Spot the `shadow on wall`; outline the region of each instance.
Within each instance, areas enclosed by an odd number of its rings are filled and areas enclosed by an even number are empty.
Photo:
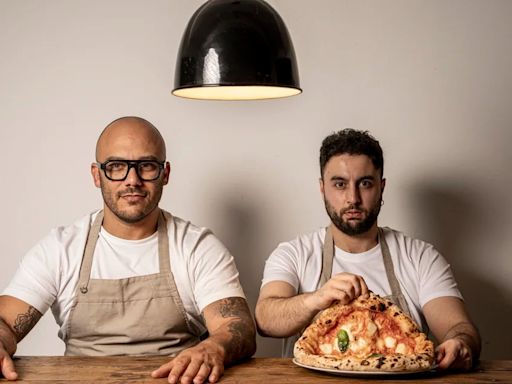
[[[506,234],[506,226],[500,226],[499,218],[489,216],[491,212],[506,215],[502,210],[492,208],[492,202],[484,201],[472,195],[470,188],[463,183],[457,184],[443,184],[415,185],[411,193],[414,216],[419,218],[417,232],[419,237],[433,244],[445,257],[451,265],[473,321],[476,323],[481,333],[483,344],[482,359],[511,358],[512,332],[509,332],[512,313],[511,292],[508,292],[506,287],[493,280],[493,276],[480,271],[478,266],[483,264],[482,258],[485,258],[485,264],[499,265],[499,249],[493,239],[505,239],[511,234]]]
[[[252,313],[254,318],[254,310],[259,293],[265,260],[269,255],[273,247],[270,243],[271,236],[265,231],[271,228],[264,223],[263,212],[264,203],[261,196],[233,195],[227,192],[215,198],[216,222],[221,224],[215,231],[216,235],[220,238],[234,256],[240,275],[240,280],[242,284]],[[264,338],[257,335],[257,351],[255,356],[281,356],[281,339]]]

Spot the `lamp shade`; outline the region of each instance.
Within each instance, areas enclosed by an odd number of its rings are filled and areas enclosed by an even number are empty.
[[[191,18],[182,37],[177,59],[173,94],[181,97],[197,99],[232,100],[248,100],[284,97],[301,93],[298,71],[294,49],[289,33],[283,21],[277,12],[263,0],[209,0],[196,11]]]

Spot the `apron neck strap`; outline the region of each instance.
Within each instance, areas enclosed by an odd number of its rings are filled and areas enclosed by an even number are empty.
[[[80,269],[79,278],[77,289],[83,294],[87,293],[91,272],[94,252],[103,221],[104,214],[102,209],[97,215],[94,221],[90,226]],[[169,241],[167,227],[167,222],[171,215],[161,210],[158,219],[158,247],[159,265],[160,273],[170,273]]]
[[[392,260],[389,249],[382,228],[378,227],[378,237],[387,277],[392,293],[392,297],[398,301],[397,303],[406,314],[410,315],[407,303],[403,295],[397,278],[395,274]],[[332,276],[332,268],[335,251],[334,239],[333,238],[331,226],[329,225],[326,230],[322,253],[322,270],[317,289],[324,285]]]

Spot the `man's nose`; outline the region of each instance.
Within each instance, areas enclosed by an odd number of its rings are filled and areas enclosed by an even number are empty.
[[[358,204],[361,202],[361,198],[359,189],[357,185],[353,185],[348,188],[347,202],[350,204]]]
[[[125,180],[125,184],[130,185],[140,185],[141,183],[141,181],[138,175],[137,170],[137,166],[131,166],[128,171],[128,172],[127,176]]]

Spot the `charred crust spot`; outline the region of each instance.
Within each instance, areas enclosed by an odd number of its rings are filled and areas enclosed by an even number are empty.
[[[392,315],[396,317],[397,316],[399,316],[399,314],[400,313],[396,312]]]
[[[370,364],[369,361],[365,360],[362,360],[361,363],[362,366],[368,366]]]
[[[395,363],[393,363],[389,366],[392,368],[396,367],[395,366]]]
[[[379,308],[378,308],[380,312],[381,312],[385,311],[386,307],[387,306],[383,303],[379,303]]]
[[[327,321],[326,319],[326,322],[324,323],[329,324],[332,322],[329,318]]]
[[[376,306],[374,305],[373,305],[369,308],[374,311],[376,310]]]

